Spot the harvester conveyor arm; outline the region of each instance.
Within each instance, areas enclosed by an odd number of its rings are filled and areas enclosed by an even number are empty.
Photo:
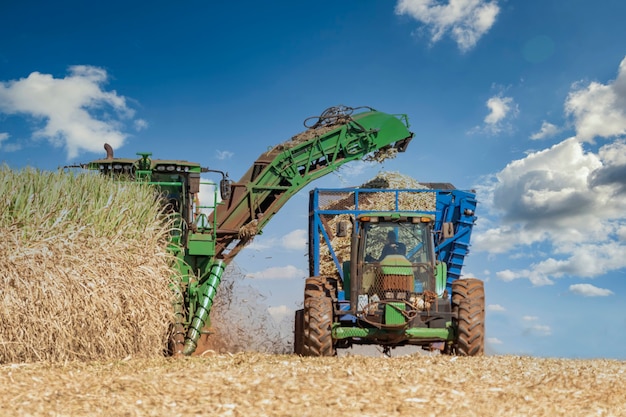
[[[227,263],[262,229],[276,212],[296,193],[312,181],[329,173],[348,162],[361,159],[372,152],[389,150],[403,152],[412,137],[405,116],[402,120],[396,116],[372,110],[348,117],[340,124],[309,129],[301,134],[261,155],[239,181],[232,184],[232,196],[216,208],[217,237],[216,258],[223,259]]]

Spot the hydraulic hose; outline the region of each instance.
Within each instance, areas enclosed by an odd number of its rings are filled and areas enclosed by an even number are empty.
[[[209,276],[207,280],[203,285],[201,289],[200,299],[194,317],[188,330],[183,351],[183,355],[188,356],[192,354],[195,350],[203,328],[206,322],[213,304],[213,300],[216,294],[221,281],[221,277],[225,269],[225,264],[223,260],[218,260],[211,268]]]

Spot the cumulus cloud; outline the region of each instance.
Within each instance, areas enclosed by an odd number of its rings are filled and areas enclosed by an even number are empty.
[[[568,139],[548,149],[532,153],[523,159],[511,162],[502,171],[497,174],[498,182],[493,194],[494,202],[504,213],[506,220],[522,221],[527,222],[528,227],[544,227],[549,223],[566,221],[574,216],[585,214],[596,201],[596,195],[589,189],[588,180],[589,174],[603,165],[598,155],[585,151],[579,142],[574,139]]]
[[[530,139],[534,140],[538,140],[547,138],[555,136],[561,130],[557,126],[546,121],[543,121],[542,125],[539,131],[531,135]]]
[[[491,304],[486,306],[487,311],[502,312],[506,311],[506,309],[502,306],[498,304]]]
[[[626,194],[626,142],[622,140],[618,140],[601,148],[598,155],[604,162],[602,166],[596,169],[590,174],[589,181],[589,185],[594,188],[596,187],[607,186],[613,195],[621,195]],[[606,191],[607,187],[601,189]]]
[[[567,98],[565,105],[565,111],[567,115],[573,117],[578,139],[584,141],[591,141],[596,137],[603,137],[608,138],[626,134],[626,57],[619,64],[618,75],[616,79],[606,84],[595,82],[585,85],[581,82],[576,83]]]
[[[516,117],[519,112],[517,106],[511,97],[495,96],[488,99],[487,103],[490,113],[485,117],[484,121],[488,131],[494,134],[497,134],[508,128],[505,121],[509,118]]]
[[[490,200],[487,206],[499,214],[500,222],[485,230],[477,229],[474,249],[495,253],[506,253],[520,247],[546,242],[551,246],[552,254],[522,270],[513,271],[507,270],[497,272],[496,276],[505,281],[522,278],[528,279],[535,285],[553,284],[553,279],[566,276],[593,277],[626,267],[625,245],[616,238],[622,226],[626,207],[626,177],[622,175],[626,166],[626,144],[622,141],[616,141],[601,147],[596,153],[585,150],[582,143],[575,138],[570,138],[548,149],[532,153],[524,158],[510,163],[496,175],[496,181],[489,185],[490,190],[482,195]]]
[[[507,131],[511,131],[512,127],[511,120],[519,115],[519,108],[512,97],[508,97],[498,94],[488,99],[485,106],[489,109],[489,113],[484,117],[484,125],[472,128],[469,132],[470,134],[477,133],[484,133],[494,135]]]
[[[502,280],[527,279],[535,285],[547,285],[562,277],[580,277],[591,278],[626,268],[625,226],[626,220],[626,140],[620,136],[626,133],[626,58],[620,64],[617,79],[606,84],[592,82],[585,86],[579,83],[574,86],[564,105],[566,114],[571,117],[577,134],[549,148],[530,153],[524,158],[510,162],[504,169],[483,181],[477,188],[480,200],[491,217],[476,229],[473,249],[496,253],[515,253],[518,249],[542,245],[548,253],[533,252],[538,260],[522,269],[497,271],[496,276]],[[593,151],[589,149],[590,143],[598,137],[612,140]],[[535,138],[540,138],[554,130],[552,126],[545,123]],[[593,292],[590,287],[573,287],[570,291]]]
[[[308,232],[303,229],[297,229],[287,234],[281,239],[281,243],[284,248],[290,250],[302,250],[306,248],[308,237]]]
[[[134,120],[134,110],[127,105],[126,98],[113,91],[107,91],[102,88],[109,78],[106,70],[92,66],[78,65],[69,68],[69,74],[63,78],[55,78],[51,75],[34,72],[25,78],[0,83],[0,112],[11,115],[25,115],[31,117],[35,122],[33,138],[46,140],[54,146],[65,148],[68,159],[74,158],[84,151],[93,152],[102,152],[103,143],[108,143],[114,148],[122,147],[129,134],[122,132],[127,122],[133,122],[136,129],[146,128],[146,122],[142,120]]]
[[[407,15],[419,22],[429,31],[431,41],[435,43],[442,39],[445,35],[449,35],[457,44],[460,50],[464,52],[473,48],[481,37],[486,34],[493,25],[500,10],[496,0],[492,1],[480,0],[450,0],[446,2],[435,0],[399,0],[396,5],[396,13],[400,15]]]
[[[288,265],[283,267],[271,267],[261,271],[246,274],[246,277],[250,278],[261,279],[270,279],[274,280],[287,279],[301,278],[307,275],[306,272],[292,265]]]
[[[569,291],[573,293],[587,297],[609,296],[615,294],[610,290],[601,288],[594,286],[590,284],[574,284],[569,286]]]
[[[10,136],[9,134],[5,132],[1,132],[0,135],[0,150],[7,152],[13,152],[18,150],[21,149],[21,145],[17,143],[11,143],[7,142]]]

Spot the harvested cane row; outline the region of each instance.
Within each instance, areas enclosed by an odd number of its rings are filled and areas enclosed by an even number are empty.
[[[166,250],[168,228],[152,188],[134,183],[117,183],[101,176],[60,172],[42,172],[31,169],[13,171],[5,167],[0,170],[0,196],[4,200],[0,206],[0,285],[2,297],[0,311],[0,363],[43,361],[101,360],[129,356],[147,357],[161,354],[172,314],[170,282],[172,275],[169,256]]]
[[[171,282],[176,273],[167,246],[171,224],[162,212],[163,206],[154,188],[132,182],[120,183],[99,175],[39,171],[31,169],[16,171],[3,167],[0,171],[0,269],[0,364],[39,361],[61,362],[79,360],[100,360],[162,356],[166,346],[169,327],[173,316]],[[272,321],[258,291],[243,283],[243,274],[232,264],[226,272],[212,312],[214,334],[210,347],[216,351],[255,350],[261,352],[284,353],[288,344]]]

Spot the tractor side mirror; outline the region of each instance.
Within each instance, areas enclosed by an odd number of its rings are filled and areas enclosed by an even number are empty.
[[[220,193],[222,200],[229,200],[231,196],[231,183],[229,179],[227,178],[223,178],[220,182]]]
[[[335,233],[336,237],[344,237],[348,236],[348,222],[344,221],[339,221],[336,225],[336,231]]]

